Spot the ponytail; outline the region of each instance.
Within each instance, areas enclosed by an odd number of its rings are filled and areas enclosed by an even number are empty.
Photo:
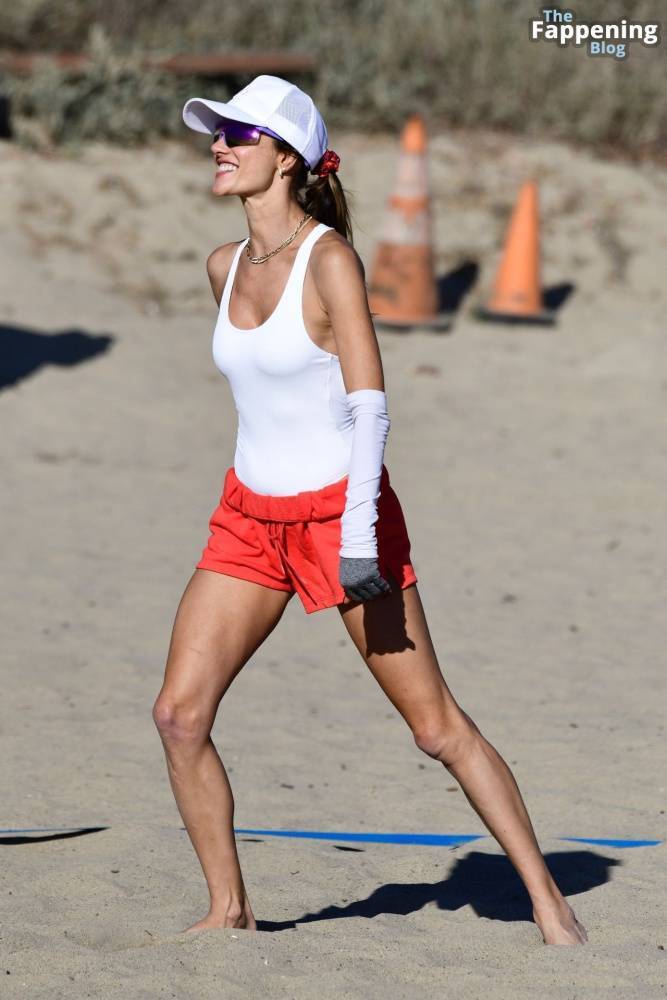
[[[297,163],[290,171],[290,194],[302,209],[318,221],[333,228],[352,244],[353,242],[351,219],[345,191],[335,171],[331,170],[323,176],[311,175],[305,160],[293,147],[283,140],[274,138],[274,142],[278,151],[291,153],[297,157]]]

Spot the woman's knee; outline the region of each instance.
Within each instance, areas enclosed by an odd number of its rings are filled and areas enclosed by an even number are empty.
[[[431,719],[426,720],[413,729],[413,736],[416,744],[424,753],[446,765],[451,765],[464,758],[471,752],[481,735],[473,720],[460,709],[454,718],[439,715]]]
[[[199,699],[171,694],[167,691],[162,691],[153,705],[152,716],[157,728],[164,739],[176,743],[198,743],[207,737],[212,727],[213,715],[209,706],[205,706]]]

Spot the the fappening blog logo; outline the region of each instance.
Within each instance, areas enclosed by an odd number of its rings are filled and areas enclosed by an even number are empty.
[[[645,46],[655,46],[660,44],[661,22],[638,21],[622,17],[612,21],[581,21],[573,10],[551,7],[542,9],[540,17],[531,18],[529,24],[529,39],[535,42],[543,41],[554,42],[563,47],[572,44],[576,46],[586,45],[588,56],[607,56],[619,59],[628,58],[630,43],[638,42]]]

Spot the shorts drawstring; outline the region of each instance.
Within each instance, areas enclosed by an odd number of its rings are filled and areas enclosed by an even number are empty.
[[[303,522],[264,521],[268,536],[279,553],[283,566],[283,571],[297,581],[305,594],[316,604],[322,601],[338,601],[336,596],[329,585],[317,559],[317,554],[312,543],[307,524]],[[296,566],[294,561],[290,559],[287,549],[287,528],[298,534],[298,548],[302,563],[306,551],[309,556],[308,566],[309,574],[308,578],[304,577],[301,568]]]

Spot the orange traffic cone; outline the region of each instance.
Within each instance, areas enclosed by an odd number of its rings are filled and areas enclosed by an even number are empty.
[[[427,137],[425,124],[421,115],[415,114],[407,119],[402,131],[396,181],[393,195],[389,198],[385,223],[374,260],[368,292],[369,305],[377,324],[394,327],[424,326],[443,329],[449,327],[449,318],[438,310],[438,293],[434,271],[427,155]]]
[[[516,323],[534,323],[549,324],[554,322],[554,316],[544,310],[540,281],[540,265],[538,199],[537,185],[535,181],[527,181],[522,185],[507,232],[503,256],[497,272],[491,298],[487,306],[476,311],[476,315],[482,319]]]

